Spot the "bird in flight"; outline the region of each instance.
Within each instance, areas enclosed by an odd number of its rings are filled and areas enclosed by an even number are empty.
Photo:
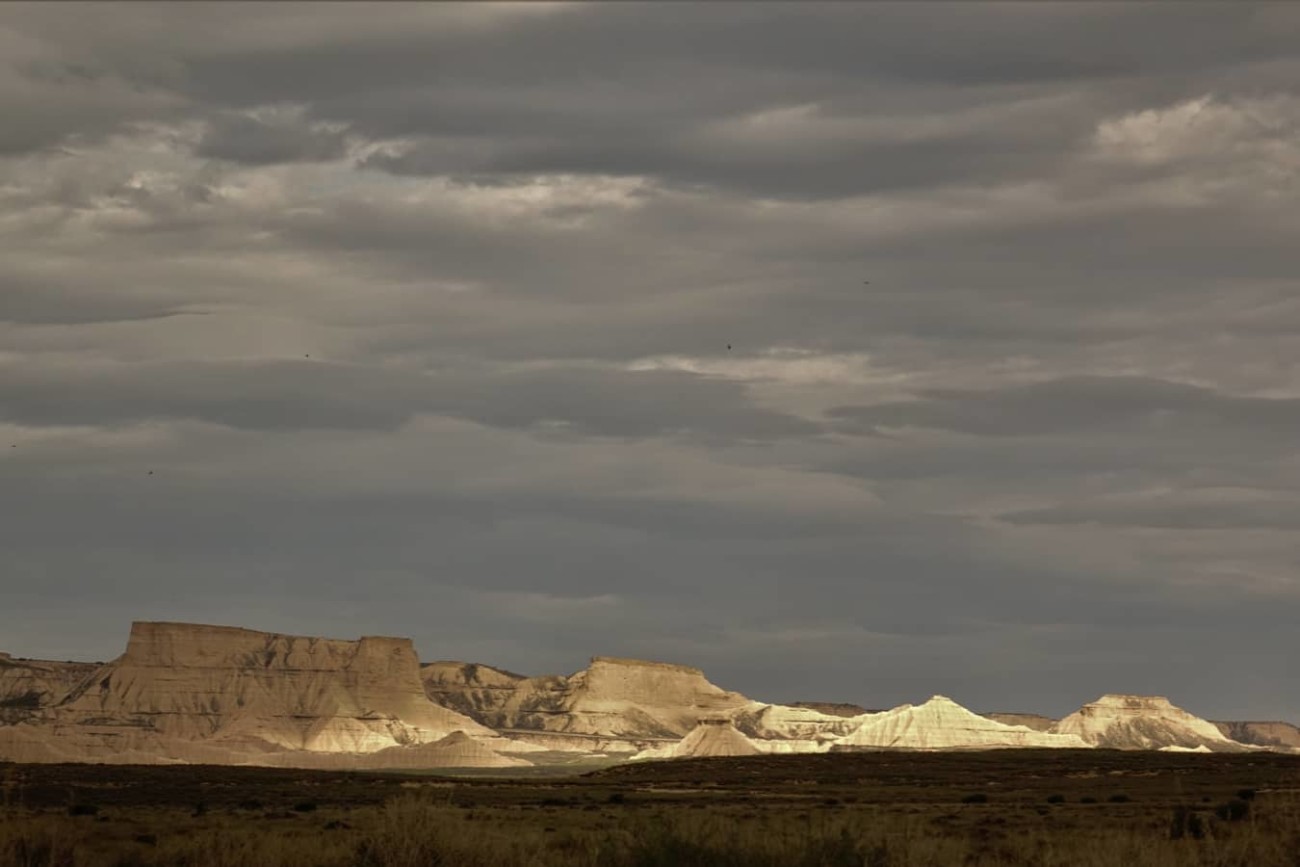
[[[727,344],[727,348],[729,352],[732,348],[732,346],[731,344]]]

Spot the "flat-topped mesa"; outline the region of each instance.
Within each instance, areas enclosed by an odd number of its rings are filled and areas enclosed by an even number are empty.
[[[124,655],[96,672],[54,710],[59,722],[107,736],[125,731],[189,740],[216,740],[331,752],[368,752],[397,745],[432,742],[458,730],[489,737],[494,733],[468,718],[428,701],[420,680],[418,659],[409,638],[368,637],[353,641],[276,634],[231,627],[175,623],[135,623]]]
[[[720,688],[708,681],[701,670],[683,665],[609,657],[594,657],[588,669],[570,678],[571,682],[580,678],[586,693],[591,699],[628,700],[658,705],[683,704],[690,706],[719,707],[733,706],[736,695]]]
[[[400,676],[413,671],[418,679],[419,664],[412,641],[407,638],[367,636],[354,641],[268,633],[236,627],[168,622],[136,622],[132,624],[126,652],[119,661],[135,665],[174,668],[227,668],[233,665],[250,668],[316,671],[336,670],[341,667],[371,671],[378,676]]]
[[[1213,724],[1175,706],[1165,696],[1144,696],[1128,694],[1106,694],[1053,725],[1051,732],[1076,735],[1092,745],[1117,749],[1194,749],[1203,747],[1215,751],[1238,751],[1246,748],[1227,737]]]

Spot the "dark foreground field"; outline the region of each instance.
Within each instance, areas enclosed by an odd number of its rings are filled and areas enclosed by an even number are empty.
[[[214,767],[0,766],[0,867],[47,865],[66,867],[425,867],[436,865],[477,867],[767,865],[774,867],[922,865],[1235,865],[1300,867],[1300,757],[1263,754],[1211,756],[1097,751],[1004,751],[938,754],[882,753],[693,760],[622,766],[572,778],[476,779]]]

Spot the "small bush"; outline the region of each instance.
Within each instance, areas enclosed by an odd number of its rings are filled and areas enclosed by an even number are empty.
[[[1114,803],[1128,803],[1131,799],[1127,794],[1121,793],[1110,795],[1107,802]]]
[[[622,804],[626,802],[626,797],[624,793],[618,792],[610,794],[607,799],[607,803],[612,804]]]
[[[292,809],[296,812],[301,813],[315,812],[318,808],[318,805],[312,801],[306,801],[295,804]]]
[[[1090,796],[1085,796],[1080,798],[1079,804],[1094,804],[1098,803],[1097,798]]]
[[[93,816],[97,815],[99,811],[99,807],[95,804],[81,803],[74,803],[69,806],[67,811],[69,816]]]
[[[134,842],[147,846],[157,846],[157,836],[154,834],[148,833],[150,834],[138,834],[133,837]]]
[[[981,804],[988,803],[989,799],[988,795],[984,793],[973,793],[965,796],[961,799],[961,803],[966,804]]]
[[[1173,809],[1169,831],[1169,839],[1176,840],[1186,837],[1194,839],[1203,839],[1206,831],[1205,823],[1201,816],[1193,810],[1185,806],[1179,806]]]
[[[1046,802],[1050,804],[1060,804],[1065,803],[1066,797],[1061,794],[1053,794],[1046,797]]]
[[[1229,822],[1241,821],[1247,818],[1250,812],[1250,803],[1240,799],[1234,799],[1217,806],[1214,810],[1215,816],[1221,820]]]
[[[1242,788],[1236,794],[1238,799],[1249,802],[1255,799],[1257,792],[1255,788]]]

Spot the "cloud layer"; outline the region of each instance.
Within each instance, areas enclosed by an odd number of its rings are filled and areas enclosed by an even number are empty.
[[[315,634],[411,634],[427,658],[467,658],[528,672],[573,671],[598,652],[701,664],[716,681],[769,700],[850,700],[880,707],[941,691],[977,708],[1063,713],[1105,691],[1162,692],[1202,715],[1300,719],[1292,652],[1300,595],[1294,534],[1300,515],[1300,307],[1294,239],[1300,231],[1300,16],[1288,6],[925,5],[678,6],[534,4],[216,7],[8,5],[0,20],[0,438],[1,648],[31,655],[103,657],[118,651],[131,618],[193,619]]]

